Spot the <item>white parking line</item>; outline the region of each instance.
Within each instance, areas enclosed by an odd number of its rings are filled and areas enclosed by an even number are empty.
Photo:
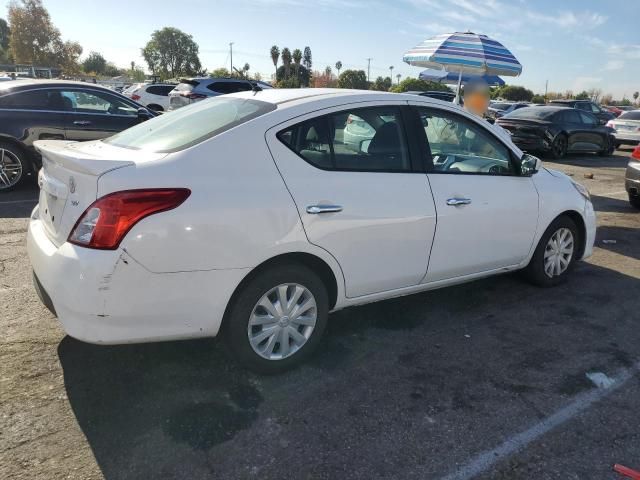
[[[6,204],[10,204],[29,203],[36,202],[38,201],[37,197],[36,199],[15,200],[11,201],[0,201],[0,205]]]
[[[573,402],[558,411],[530,428],[509,438],[496,448],[479,454],[467,464],[463,465],[456,471],[446,476],[442,480],[467,480],[487,471],[499,462],[528,445],[553,429],[577,416],[596,402],[610,395],[632,378],[640,369],[640,361],[631,368],[620,371],[607,387],[599,388],[578,395]]]

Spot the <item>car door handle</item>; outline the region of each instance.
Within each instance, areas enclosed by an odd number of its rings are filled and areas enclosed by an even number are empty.
[[[337,205],[311,205],[306,208],[306,212],[310,214],[333,213],[342,211],[344,207]]]
[[[77,120],[73,122],[74,125],[79,126],[86,126],[91,125],[91,121],[85,121]]]
[[[448,198],[446,202],[448,206],[453,206],[466,205],[471,204],[471,199],[467,198]]]

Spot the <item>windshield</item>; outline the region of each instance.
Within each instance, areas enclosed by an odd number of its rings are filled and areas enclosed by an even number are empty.
[[[275,109],[276,105],[256,100],[228,97],[218,97],[202,101],[159,116],[139,124],[104,140],[105,143],[126,148],[145,150],[161,153],[167,153],[187,148]]]
[[[558,111],[555,109],[548,109],[544,107],[526,107],[517,109],[510,113],[504,116],[503,118],[508,119],[529,119],[546,120],[550,120],[552,115]]]
[[[623,120],[640,120],[640,110],[634,110],[636,111],[631,111],[623,113],[618,117],[618,119]]]
[[[498,102],[490,105],[491,107],[497,110],[505,110],[512,106],[514,104],[510,103]]]

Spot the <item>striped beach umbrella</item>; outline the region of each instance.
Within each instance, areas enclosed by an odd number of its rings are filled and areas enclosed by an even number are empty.
[[[458,87],[460,87],[463,73],[482,75],[518,76],[522,70],[522,66],[512,53],[499,42],[486,36],[469,32],[456,32],[436,36],[428,39],[403,55],[403,61],[411,65],[427,68],[439,68],[451,72],[458,73]]]
[[[452,85],[457,84],[458,80],[459,74],[454,72],[448,72],[444,70],[431,69],[427,69],[419,74],[419,79],[429,81]],[[477,81],[482,81],[491,86],[502,86],[506,84],[503,79],[496,75],[475,75],[466,73],[462,73],[461,84],[465,84]]]

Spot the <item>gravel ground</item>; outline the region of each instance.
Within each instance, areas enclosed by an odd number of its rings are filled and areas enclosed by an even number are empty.
[[[317,355],[306,366],[281,376],[262,377],[247,373],[226,359],[215,340],[107,347],[85,344],[65,336],[56,320],[39,302],[32,287],[24,239],[28,216],[37,193],[32,187],[0,196],[0,417],[0,479],[148,479],[152,478],[225,479],[413,479],[446,478],[527,479],[613,479],[612,464],[619,463],[640,469],[640,375],[636,375],[640,337],[640,214],[627,204],[623,181],[628,149],[608,158],[586,155],[547,165],[571,174],[590,188],[598,214],[598,232],[594,257],[579,264],[567,283],[554,289],[537,289],[512,274],[339,312],[331,316],[328,333]],[[597,372],[617,380],[612,386],[599,388],[585,374]]]

